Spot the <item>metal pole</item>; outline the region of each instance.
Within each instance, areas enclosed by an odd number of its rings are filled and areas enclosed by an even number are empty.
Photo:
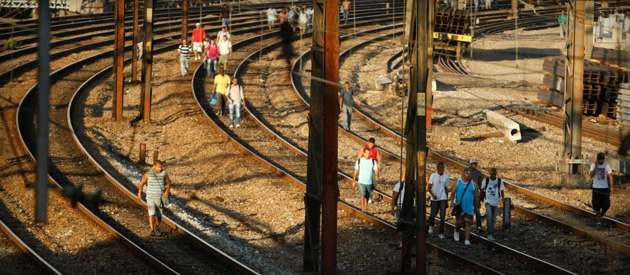
[[[141,115],[145,123],[150,122],[152,87],[152,73],[153,51],[153,4],[154,0],[145,0],[144,5],[145,3],[145,33],[143,67],[143,76],[142,80],[144,83],[141,95]]]
[[[353,4],[352,8],[353,12],[353,36],[356,37],[356,7],[356,0],[353,0]]]
[[[392,29],[396,28],[395,27],[394,24],[395,26],[395,0],[392,0]],[[393,32],[392,37],[395,38],[395,33],[394,34]]]
[[[188,28],[188,16],[189,0],[182,0],[181,8],[182,10],[182,35],[181,33],[182,40],[187,40]]]
[[[48,183],[47,179],[48,163],[48,150],[49,142],[48,138],[49,126],[49,103],[50,81],[49,75],[50,69],[50,23],[49,0],[41,0],[38,6],[39,17],[38,36],[38,93],[37,104],[38,108],[37,113],[37,146],[36,157],[37,161],[36,166],[36,188],[35,192],[36,206],[36,222],[47,223],[47,195]]]
[[[138,27],[139,21],[139,0],[134,0],[133,15],[133,34],[132,57],[132,81],[136,81],[138,80],[137,73],[138,67],[137,69],[138,53],[138,42],[139,36],[138,38],[139,31]],[[170,19],[170,14],[169,17]]]
[[[518,53],[518,17],[519,13],[518,9],[516,9],[515,18],[515,39],[516,43],[515,52],[515,61],[517,62],[516,66],[518,67],[518,58],[519,60]]]
[[[569,12],[568,19],[568,27],[567,52],[565,66],[565,73],[566,77],[565,84],[565,112],[564,135],[564,149],[563,154],[565,158],[573,159],[581,157],[581,139],[583,91],[584,57],[584,30],[585,8],[585,1],[573,1],[567,3]],[[572,174],[576,171],[566,171]]]
[[[337,180],[338,135],[337,124],[339,114],[338,86],[330,83],[338,83],[339,57],[339,0],[314,0],[314,8],[312,54],[311,104],[309,115],[309,137],[307,175],[307,190],[305,198],[306,208],[306,218],[304,268],[307,271],[315,271],[318,265],[319,254],[317,247],[319,243],[319,223],[320,203],[322,213],[321,242],[322,255],[321,270],[324,274],[336,274],[337,215],[337,203],[339,195]],[[326,84],[315,79],[319,78],[326,79]]]
[[[511,199],[509,198],[504,198],[503,220],[503,224],[502,228],[503,230],[507,230],[510,228],[511,218]]]
[[[115,26],[114,49],[114,67],[113,65],[115,84],[113,110],[113,118],[117,121],[121,121],[123,114],[124,77],[124,44],[125,34],[124,29],[125,5],[124,0],[115,0]]]

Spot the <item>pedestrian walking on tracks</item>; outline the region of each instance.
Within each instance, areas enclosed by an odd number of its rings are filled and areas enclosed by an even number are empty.
[[[217,102],[219,109],[216,113],[219,116],[225,116],[225,105],[226,99],[225,95],[227,91],[227,88],[230,84],[231,80],[229,76],[225,74],[225,70],[223,68],[219,68],[219,74],[215,76],[214,81],[213,90],[212,88],[212,93],[216,93]]]
[[[367,148],[363,148],[363,155],[360,159],[356,161],[352,184],[355,189],[358,187],[361,196],[360,199],[361,207],[363,212],[366,212],[369,200],[371,200],[371,195],[374,188],[374,179],[379,180],[379,173],[378,166],[375,160],[371,159],[370,156],[371,151]]]
[[[239,128],[240,126],[240,114],[241,106],[245,104],[245,98],[243,94],[243,90],[242,86],[238,84],[238,79],[235,77],[232,78],[232,83],[227,89],[226,93],[226,97],[228,101],[229,107],[229,119],[230,117],[229,129],[234,127]],[[236,114],[236,119],[234,119],[234,114]]]
[[[200,23],[196,23],[195,26],[197,27],[193,30],[192,37],[192,45],[195,57],[195,60],[199,60],[202,58],[204,37],[205,38],[206,37],[206,33],[204,29],[202,28]]]
[[[221,11],[219,17],[222,23],[222,26],[226,26],[227,27],[229,23],[230,10],[227,4],[223,4],[222,10]]]
[[[342,8],[344,19],[344,24],[347,24],[351,7],[351,2],[348,0],[344,0],[342,3]]]
[[[225,34],[219,42],[218,41],[219,53],[219,65],[223,64],[223,69],[227,71],[227,65],[229,60],[229,56],[232,52],[232,45],[230,41],[226,35]]]
[[[169,204],[169,195],[171,184],[170,178],[164,169],[161,161],[156,160],[153,166],[143,177],[138,190],[138,199],[142,201],[142,192],[145,185],[146,185],[146,201],[148,210],[150,231],[151,236],[156,235],[155,228],[158,227],[161,222],[163,207]]]
[[[179,57],[180,59],[180,65],[181,75],[184,76],[187,74],[189,69],[190,63],[189,58],[190,60],[190,55],[191,47],[188,45],[186,40],[182,40],[182,44],[179,46],[178,51],[180,55]]]
[[[480,186],[483,179],[484,178],[482,172],[478,168],[478,161],[475,157],[470,160],[471,178],[476,190],[480,190]],[[480,203],[483,199],[483,193],[477,192],[476,194],[482,198],[476,196],[475,212],[476,232],[479,233],[482,231],[482,219]]]
[[[356,89],[352,89],[349,82],[346,81],[344,84],[344,88],[339,91],[340,110],[342,110],[342,126],[346,131],[350,131],[351,120],[354,103],[355,98],[358,102],[358,97]]]
[[[402,241],[402,233],[405,229],[405,225],[401,218],[402,208],[404,202],[405,190],[405,168],[403,167],[401,175],[401,180],[394,186],[392,194],[391,207],[390,213],[395,216],[396,220],[396,225],[399,237]],[[402,243],[399,243],[399,247],[402,247]]]
[[[430,204],[431,208],[428,224],[429,225],[428,232],[429,234],[433,234],[435,225],[435,217],[439,209],[440,217],[439,238],[444,240],[444,226],[446,219],[446,210],[448,206],[448,188],[450,184],[449,175],[445,171],[444,163],[437,163],[437,172],[432,173],[429,179],[427,190],[431,196]]]
[[[207,76],[213,78],[216,74],[216,69],[219,52],[219,48],[214,39],[210,39],[209,42],[210,43],[206,48],[205,60],[206,64],[206,70]]]
[[[273,7],[269,7],[266,12],[267,16],[267,24],[270,31],[271,31],[274,29],[277,18],[278,13],[277,12]]]
[[[602,226],[602,218],[610,207],[610,194],[614,192],[614,189],[612,171],[610,165],[604,162],[605,158],[605,154],[600,152],[597,155],[596,163],[591,164],[590,169],[589,177],[593,179],[592,188],[592,204],[593,208],[596,213],[596,226]]]
[[[452,210],[452,215],[456,217],[456,228],[454,231],[454,241],[460,241],[460,228],[465,225],[465,240],[464,244],[467,246],[471,246],[470,239],[471,225],[473,221],[473,213],[475,213],[475,208],[477,198],[479,198],[479,189],[475,187],[475,185],[471,179],[472,172],[471,168],[466,168],[463,173],[462,176],[458,181],[456,186],[451,193],[450,203],[450,207]]]
[[[487,236],[488,240],[493,241],[495,240],[494,236],[496,219],[498,215],[498,211],[500,206],[502,202],[505,197],[504,193],[505,187],[503,182],[501,178],[497,177],[497,168],[490,168],[490,177],[486,178],[483,181],[481,187],[481,192],[485,194],[484,198],[485,200],[486,214],[487,228],[488,234]]]

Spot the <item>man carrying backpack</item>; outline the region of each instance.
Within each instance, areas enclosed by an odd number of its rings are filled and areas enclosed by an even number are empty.
[[[363,148],[363,156],[356,162],[352,185],[353,185],[353,188],[358,188],[361,196],[360,200],[362,211],[365,212],[367,211],[368,201],[371,200],[371,194],[374,189],[374,179],[379,180],[378,166],[375,160],[370,158],[371,151],[367,148]],[[358,186],[357,185],[357,176],[358,178]]]
[[[495,229],[496,218],[498,213],[498,208],[501,202],[504,198],[504,192],[505,188],[504,184],[501,179],[497,177],[497,168],[490,168],[490,177],[486,178],[482,181],[481,190],[485,193],[485,197],[486,215],[488,235],[487,237],[489,241],[494,241],[495,239],[493,236]]]

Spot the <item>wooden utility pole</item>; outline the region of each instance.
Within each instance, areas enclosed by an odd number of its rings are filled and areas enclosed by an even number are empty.
[[[182,0],[182,26],[181,28],[182,34],[181,33],[182,40],[187,40],[188,28],[188,16],[189,0]]]
[[[412,248],[415,235],[416,274],[426,274],[426,223],[425,219],[426,213],[425,207],[426,199],[426,160],[427,144],[426,139],[427,105],[430,101],[430,93],[426,90],[431,88],[429,76],[432,56],[431,43],[433,36],[430,17],[433,16],[434,5],[433,1],[414,0],[412,12],[411,29],[409,41],[410,62],[411,60],[407,118],[405,126],[405,134],[407,143],[405,180],[406,178],[405,193],[401,215],[405,226],[403,241],[401,271],[409,271],[412,254]],[[414,209],[414,197],[417,203]]]
[[[132,57],[132,81],[135,81],[134,82],[138,80],[137,75],[137,62],[139,37],[138,36],[139,31],[138,27],[139,23],[139,0],[134,0],[133,15],[133,34]]]
[[[313,38],[312,57],[311,103],[309,117],[309,133],[307,181],[305,220],[306,226],[305,232],[304,271],[316,271],[319,266],[320,228],[320,206],[322,215],[321,238],[321,272],[325,274],[336,274],[337,214],[337,204],[339,193],[337,180],[338,136],[337,126],[339,113],[338,85],[329,83],[338,83],[339,57],[339,0],[314,0]],[[326,83],[315,79],[326,79]]]
[[[115,0],[115,26],[114,49],[114,56],[113,65],[115,84],[113,110],[113,116],[116,121],[121,121],[123,112],[124,79],[124,45],[125,35],[124,28],[125,6],[124,0]]]
[[[153,51],[153,6],[154,0],[145,0],[144,3],[144,30],[145,35],[143,59],[143,73],[142,78],[143,86],[140,103],[140,115],[142,116],[143,122],[148,123],[150,121],[152,90],[152,73]]]

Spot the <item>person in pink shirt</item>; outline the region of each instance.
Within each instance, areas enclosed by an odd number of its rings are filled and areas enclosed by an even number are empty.
[[[200,23],[196,23],[196,27],[193,31],[192,36],[192,43],[193,51],[195,55],[195,60],[200,60],[202,56],[203,51],[203,40],[206,35],[205,30],[201,27]]]
[[[218,45],[214,39],[210,39],[210,42],[206,48],[205,51],[204,59],[206,67],[207,76],[210,77],[214,77],[216,73],[216,67],[219,51]]]

